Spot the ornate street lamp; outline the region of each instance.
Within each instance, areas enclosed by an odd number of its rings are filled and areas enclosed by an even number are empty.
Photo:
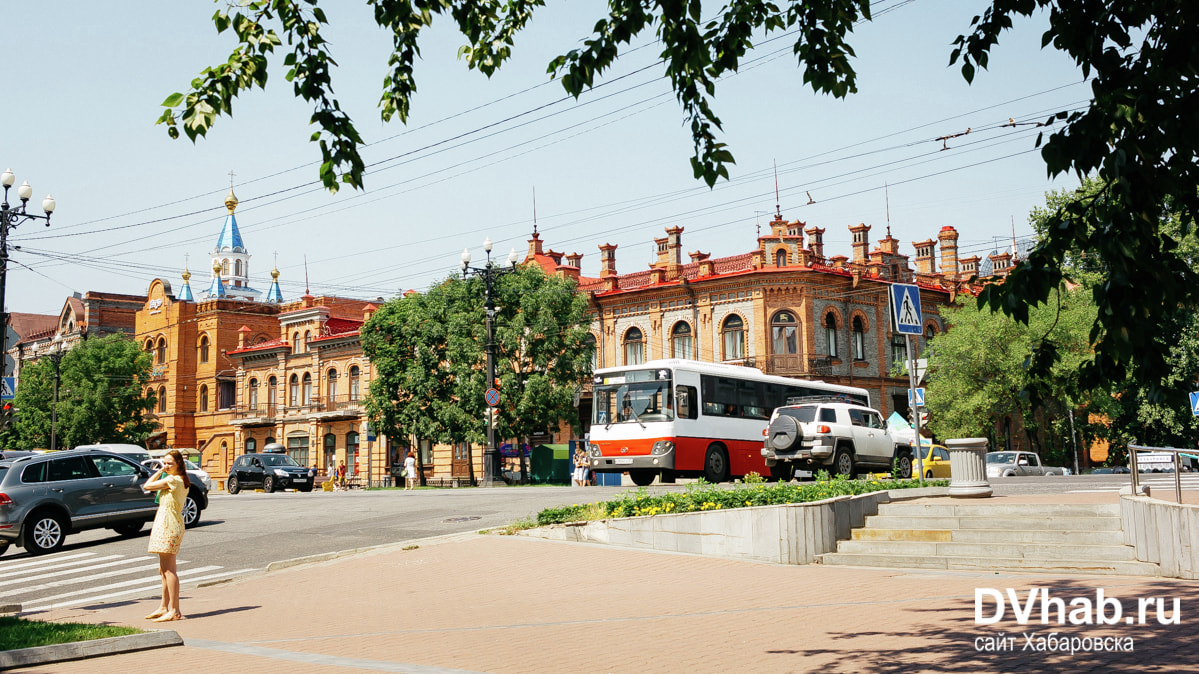
[[[5,308],[5,296],[8,255],[8,235],[10,230],[29,220],[44,220],[48,228],[51,213],[55,210],[56,203],[52,196],[48,194],[41,204],[46,215],[27,213],[26,206],[32,195],[32,189],[27,180],[16,191],[21,204],[15,208],[10,207],[8,200],[8,192],[15,182],[15,174],[8,168],[0,176],[0,183],[3,187],[4,193],[3,199],[0,203],[0,364],[4,363],[7,356],[7,337],[8,315]],[[7,376],[8,372],[4,371],[0,375]]]
[[[471,255],[469,249],[464,248],[461,258],[461,267],[464,279],[473,274],[484,281],[487,341],[485,346],[486,360],[487,385],[489,389],[494,386],[495,376],[495,347],[493,325],[496,310],[494,302],[494,283],[500,277],[514,271],[518,257],[515,247],[510,251],[507,267],[497,266],[491,259],[492,242],[488,236],[483,244],[486,255],[486,264],[481,267],[470,267]],[[483,476],[480,486],[488,487],[503,485],[500,469],[499,452],[496,446],[494,417],[489,417],[487,436],[487,446],[484,451],[483,464]]]
[[[65,352],[61,334],[56,334],[49,347],[44,348],[42,356],[50,359],[54,368],[54,378],[52,412],[52,420],[50,444],[50,451],[55,451],[57,447],[56,426],[56,414],[59,395],[60,371],[60,364]]]

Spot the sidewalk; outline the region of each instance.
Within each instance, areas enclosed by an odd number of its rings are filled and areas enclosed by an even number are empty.
[[[423,542],[417,550],[388,549],[316,564],[298,566],[231,583],[183,592],[183,609],[190,619],[165,625],[181,634],[187,646],[55,665],[26,671],[98,673],[163,671],[166,661],[172,671],[327,672],[345,671],[440,672],[699,672],[1120,671],[1199,671],[1199,649],[1194,638],[1199,586],[1191,582],[1149,578],[979,574],[812,566],[784,566],[515,537],[470,535]],[[1019,626],[1009,613],[996,625],[974,625],[974,595],[979,588],[1015,588],[1023,596],[1032,587],[1049,587],[1057,598],[1095,597],[1097,587],[1123,600],[1126,613],[1135,613],[1136,597],[1151,596],[1181,599],[1181,624],[1161,627],[1150,612],[1149,625],[1040,626],[1038,605],[1032,625]],[[1022,632],[1065,635],[1133,637],[1134,652],[1070,653],[1022,652]],[[45,618],[154,626],[140,617],[153,610],[157,600],[142,600],[90,611],[65,609]],[[1001,633],[1017,638],[1011,653],[976,652],[975,639]],[[1052,502],[1114,502],[1114,494],[1056,495]],[[1041,502],[1042,497],[997,497],[991,502]]]

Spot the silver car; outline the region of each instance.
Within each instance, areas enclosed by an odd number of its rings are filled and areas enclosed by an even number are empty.
[[[121,455],[99,450],[75,449],[0,461],[0,555],[14,542],[31,554],[42,554],[61,549],[67,534],[89,529],[109,528],[122,535],[134,535],[154,518],[157,509],[153,493],[144,492],[143,486],[150,475],[147,469]],[[193,485],[193,493],[207,506],[207,490],[201,485]]]
[[[987,478],[993,478],[1019,476],[1049,476],[1066,474],[1064,467],[1045,466],[1036,453],[1024,451],[999,451],[986,454]]]

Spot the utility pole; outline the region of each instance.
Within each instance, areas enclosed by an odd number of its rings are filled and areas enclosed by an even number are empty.
[[[44,220],[48,228],[50,224],[50,216],[55,209],[56,203],[52,196],[48,194],[42,203],[45,215],[40,216],[26,212],[27,203],[32,195],[32,189],[27,180],[16,190],[21,205],[13,209],[8,201],[8,191],[15,182],[15,176],[9,168],[0,174],[0,183],[3,187],[4,193],[3,199],[0,203],[0,377],[9,375],[3,366],[7,355],[7,339],[8,315],[5,302],[6,282],[8,255],[8,236],[10,229],[15,229],[18,225],[31,220]]]

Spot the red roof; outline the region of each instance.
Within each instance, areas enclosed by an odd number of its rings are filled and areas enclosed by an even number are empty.
[[[283,347],[290,347],[290,343],[285,338],[279,338],[267,341],[228,352],[228,355],[232,355],[272,349]]]

